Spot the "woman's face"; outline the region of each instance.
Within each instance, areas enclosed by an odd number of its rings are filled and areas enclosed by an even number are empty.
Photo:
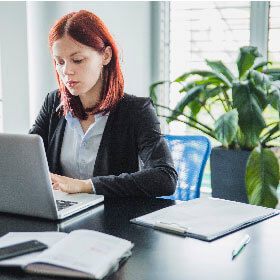
[[[108,50],[101,54],[90,47],[89,47],[78,42],[69,36],[65,35],[54,43],[52,47],[53,56],[56,62],[56,69],[60,78],[72,95],[83,97],[94,94],[99,94],[102,87],[101,73],[103,65],[106,65],[110,62],[111,56],[108,57]]]

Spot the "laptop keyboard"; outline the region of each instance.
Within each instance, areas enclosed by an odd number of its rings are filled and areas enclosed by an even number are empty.
[[[59,211],[71,206],[77,204],[78,202],[69,201],[61,200],[56,200],[56,202],[58,210]]]

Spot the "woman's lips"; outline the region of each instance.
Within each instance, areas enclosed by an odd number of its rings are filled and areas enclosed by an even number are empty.
[[[67,85],[71,88],[74,88],[79,82],[74,81],[70,81],[68,83],[67,81]]]

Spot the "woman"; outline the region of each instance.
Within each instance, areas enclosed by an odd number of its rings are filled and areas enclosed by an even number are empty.
[[[177,176],[168,147],[161,133],[159,123],[152,102],[149,98],[141,98],[123,93],[124,84],[119,62],[117,49],[112,37],[102,21],[96,15],[84,10],[64,15],[51,29],[49,35],[49,46],[54,62],[58,81],[59,89],[48,94],[37,118],[29,133],[41,135],[44,143],[54,189],[70,193],[83,192],[101,194],[107,196],[154,196],[169,195],[174,192],[177,181]],[[141,171],[139,165],[142,165]]]

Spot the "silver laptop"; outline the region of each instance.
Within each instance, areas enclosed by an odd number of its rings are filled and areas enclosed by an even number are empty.
[[[52,185],[46,156],[42,138],[37,135],[25,135],[0,133],[0,212],[3,212],[33,216],[55,220],[60,220],[83,210],[89,207],[103,202],[104,198],[102,195],[89,194],[85,193],[71,194],[52,189]]]

